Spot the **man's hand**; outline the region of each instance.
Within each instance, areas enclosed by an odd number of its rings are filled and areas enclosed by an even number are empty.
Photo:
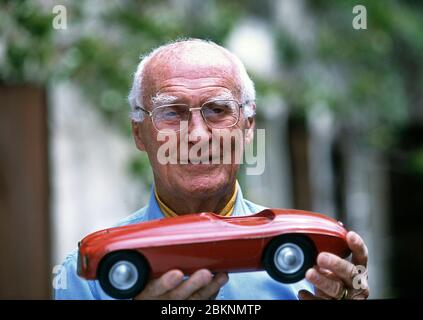
[[[159,278],[149,282],[141,293],[135,298],[136,300],[153,299],[159,299],[182,300],[188,299],[195,300],[206,300],[215,298],[220,288],[228,281],[228,277],[226,273],[220,273],[213,276],[209,270],[205,269],[201,269],[192,274],[187,280],[183,280],[184,274],[179,270],[171,270],[164,274]]]
[[[347,243],[352,252],[352,258],[350,262],[330,253],[325,252],[319,253],[317,260],[317,266],[308,270],[306,274],[306,279],[314,285],[316,290],[315,295],[305,290],[299,291],[299,299],[304,300],[329,299],[367,299],[369,295],[369,289],[367,279],[368,250],[363,240],[357,233],[350,231],[347,235]],[[354,278],[359,277],[360,283]],[[360,273],[359,271],[366,270]]]

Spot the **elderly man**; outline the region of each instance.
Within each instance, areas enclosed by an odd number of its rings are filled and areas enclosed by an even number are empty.
[[[132,224],[190,213],[213,212],[223,215],[247,215],[255,213],[265,208],[244,199],[236,179],[239,167],[239,162],[219,163],[205,161],[198,163],[189,158],[184,162],[178,152],[169,151],[167,155],[173,154],[177,163],[163,162],[159,155],[161,146],[168,141],[159,136],[173,131],[177,136],[177,144],[173,147],[181,150],[182,140],[186,138],[188,150],[198,143],[204,144],[211,154],[199,160],[212,160],[216,151],[223,148],[219,145],[212,145],[211,141],[217,131],[226,130],[230,132],[237,130],[242,132],[242,146],[252,141],[254,133],[255,95],[254,86],[243,65],[237,57],[224,48],[212,42],[195,39],[189,39],[165,45],[154,50],[139,63],[129,98],[132,111],[132,132],[138,149],[147,152],[154,173],[154,184],[148,204],[118,225]],[[347,240],[352,252],[351,262],[328,253],[322,253],[318,256],[317,265],[306,272],[306,279],[296,284],[286,285],[273,280],[266,272],[223,273],[213,274],[208,270],[202,268],[186,278],[180,270],[170,270],[159,278],[150,281],[136,299],[320,299],[361,299],[369,297],[367,283],[362,282],[358,288],[353,287],[353,278],[357,271],[357,265],[367,266],[367,249],[362,239],[355,232],[349,232]],[[76,253],[67,256],[63,266],[66,273],[66,289],[55,289],[55,299],[111,299],[102,290],[97,281],[85,281],[76,275]],[[231,160],[236,151],[231,147]]]

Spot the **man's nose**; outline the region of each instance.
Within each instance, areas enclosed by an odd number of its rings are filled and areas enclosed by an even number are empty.
[[[200,110],[196,109],[197,110],[192,110],[191,115],[191,119],[190,117],[188,132],[189,130],[189,141],[192,142],[196,142],[200,140],[207,139],[207,142],[210,138],[211,134],[210,129],[207,125],[202,116]]]

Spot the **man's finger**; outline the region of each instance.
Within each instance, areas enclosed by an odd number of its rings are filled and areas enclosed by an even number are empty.
[[[363,240],[358,234],[352,231],[350,231],[347,235],[347,241],[348,245],[352,252],[352,263],[356,265],[361,265],[365,267],[367,266],[368,258],[368,249]]]
[[[313,283],[316,288],[320,290],[329,297],[337,299],[342,295],[344,288],[342,281],[329,278],[313,268],[312,268],[307,271],[306,275],[306,279],[312,283]]]
[[[318,255],[317,262],[319,268],[327,269],[332,272],[344,282],[348,287],[352,287],[352,283],[354,276],[358,273],[356,267],[351,263],[333,254],[327,252],[323,252]]]
[[[157,279],[150,281],[145,288],[135,299],[153,299],[165,294],[165,293],[174,289],[183,281],[183,275],[182,271],[178,270],[170,270]]]
[[[206,269],[201,269],[192,274],[188,279],[184,281],[175,289],[170,291],[163,296],[163,298],[168,299],[172,299],[184,300],[188,298],[192,295],[197,291],[206,286],[209,285],[212,280],[212,275],[210,271]]]
[[[298,298],[301,300],[321,300],[320,298],[314,295],[310,292],[306,290],[300,290],[298,294]]]
[[[215,295],[220,289],[228,280],[228,275],[225,273],[220,273],[215,276],[214,277],[210,284],[202,288],[193,294],[191,296],[189,299],[194,300],[205,300],[209,299]]]

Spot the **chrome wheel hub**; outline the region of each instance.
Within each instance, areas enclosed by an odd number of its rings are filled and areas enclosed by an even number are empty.
[[[116,288],[121,290],[125,290],[129,289],[134,286],[137,281],[138,277],[138,271],[136,267],[132,262],[126,261],[119,261],[113,265],[109,272],[109,280],[112,285]]]
[[[304,263],[304,254],[302,249],[298,245],[291,243],[285,243],[278,248],[274,256],[274,263],[278,270],[284,273],[288,274],[292,274],[300,270]]]

